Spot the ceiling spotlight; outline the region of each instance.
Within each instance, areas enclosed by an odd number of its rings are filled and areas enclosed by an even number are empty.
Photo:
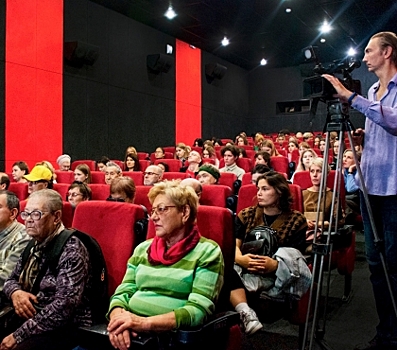
[[[177,15],[174,10],[172,6],[170,5],[164,15],[166,17],[171,20],[175,17],[177,16]]]
[[[348,56],[355,56],[356,54],[356,50],[352,48],[350,48],[347,53]]]
[[[263,66],[267,64],[267,60],[264,58],[262,58],[260,62],[260,65]]]
[[[321,38],[320,41],[321,43],[325,43],[326,41],[326,39],[325,38]]]
[[[291,13],[292,9],[290,8],[286,8],[285,11],[287,13]]]
[[[331,31],[332,29],[331,25],[326,21],[324,21],[324,22],[320,28],[320,32],[323,33],[327,33]]]
[[[228,37],[224,37],[222,41],[221,42],[222,45],[225,46],[229,45],[229,39],[226,38]]]

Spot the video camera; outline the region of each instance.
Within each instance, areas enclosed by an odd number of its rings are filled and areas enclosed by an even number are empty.
[[[317,98],[324,102],[336,99],[333,96],[336,92],[331,83],[320,76],[323,74],[330,74],[336,76],[338,79],[347,89],[355,92],[361,95],[361,82],[352,78],[351,73],[353,70],[361,66],[361,62],[353,57],[346,58],[334,61],[325,68],[319,61],[315,52],[316,47],[309,47],[304,49],[304,52],[306,60],[311,60],[317,63],[313,69],[314,76],[304,79],[303,86],[304,96],[308,98]],[[337,74],[341,75],[340,78],[335,75]]]

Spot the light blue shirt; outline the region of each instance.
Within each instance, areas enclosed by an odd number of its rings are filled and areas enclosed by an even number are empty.
[[[364,114],[366,117],[365,127],[364,146],[361,162],[361,168],[368,194],[382,196],[397,195],[397,73],[389,82],[386,93],[381,97],[380,101],[376,101],[376,93],[379,87],[379,82],[372,85],[368,92],[368,99],[358,95],[354,100],[352,107]],[[359,183],[357,174],[355,180]]]

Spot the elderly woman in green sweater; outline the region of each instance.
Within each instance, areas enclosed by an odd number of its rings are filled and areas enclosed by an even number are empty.
[[[180,186],[178,181],[157,183],[150,191],[148,196],[152,205],[151,220],[155,223],[156,237],[141,243],[135,250],[128,262],[126,275],[111,299],[108,316],[110,320],[108,327],[110,341],[114,347],[123,350],[130,346],[130,333],[134,336],[140,332],[158,332],[201,325],[208,316],[212,314],[223,283],[223,275],[224,265],[221,250],[215,242],[201,236],[196,225],[198,198],[192,188]]]

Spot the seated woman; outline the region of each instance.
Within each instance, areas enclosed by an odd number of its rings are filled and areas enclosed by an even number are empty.
[[[180,186],[178,181],[168,181],[154,185],[148,195],[152,206],[151,219],[155,223],[156,236],[138,245],[128,263],[126,275],[111,299],[108,316],[110,320],[108,327],[110,341],[115,348],[126,349],[130,346],[130,334],[134,336],[140,332],[156,332],[172,330],[184,327],[200,326],[208,316],[212,314],[223,283],[223,275],[224,265],[221,250],[216,243],[201,236],[195,223],[197,214],[198,199],[193,189],[188,186]]]
[[[275,146],[272,140],[267,140],[269,139],[265,140],[261,143],[260,150],[266,152],[272,156],[282,156],[275,147]]]
[[[23,176],[29,174],[29,169],[27,164],[23,161],[17,161],[19,162],[15,162],[12,166],[12,176],[15,182],[20,183],[25,183],[28,181],[27,180],[23,178]]]
[[[355,224],[355,216],[361,215],[360,204],[359,188],[355,181],[355,174],[357,173],[356,164],[354,158],[352,149],[346,149],[343,154],[343,171],[344,179],[346,194],[346,224]],[[361,152],[355,152],[359,162],[361,157]]]
[[[138,157],[136,153],[130,153],[126,155],[124,162],[124,167],[125,171],[140,171],[140,165]]]
[[[110,160],[107,156],[103,156],[98,160],[96,162],[97,170],[100,171],[105,172],[106,170],[106,165]]]
[[[135,196],[136,192],[135,182],[130,177],[126,176],[120,176],[122,177],[117,177],[111,181],[110,188],[110,196],[106,199],[109,201],[117,201],[121,202],[134,203]]]
[[[66,200],[70,203],[73,208],[77,207],[77,205],[83,201],[91,200],[92,198],[92,192],[90,188],[84,183],[83,182],[75,181],[69,186]]]
[[[264,151],[258,151],[255,155],[254,157],[255,161],[255,165],[261,164],[266,166],[270,168],[268,169],[271,169],[271,157],[269,153]]]
[[[283,174],[271,171],[257,177],[257,195],[258,205],[243,209],[237,216],[235,229],[236,243],[235,264],[239,266],[242,270],[257,275],[274,277],[274,273],[278,269],[279,261],[271,257],[248,253],[243,254],[241,250],[250,232],[255,228],[259,226],[266,226],[276,231],[275,235],[279,247],[288,247],[295,248],[297,251],[304,252],[305,248],[305,238],[307,227],[306,218],[300,213],[291,209],[292,199],[288,183]],[[247,289],[239,274],[235,272],[230,299],[232,305],[238,313],[239,312],[247,334],[252,334],[262,328],[262,325],[258,319],[254,310],[249,307],[247,303]],[[259,297],[259,291],[253,293],[254,299]]]
[[[80,182],[88,184],[90,184],[92,181],[91,171],[88,165],[84,164],[80,164],[75,168],[74,173],[74,180]]]
[[[219,163],[220,163],[218,158],[217,157],[216,152],[213,146],[209,145],[203,150],[203,158],[207,158],[215,160],[214,161],[214,165],[218,168],[219,168]]]
[[[305,216],[307,218],[308,230],[315,230],[317,208],[318,206],[319,194],[322,176],[322,169],[324,165],[324,162],[322,158],[316,158],[309,167],[310,177],[313,186],[303,191],[303,200]],[[332,203],[332,193],[331,189],[326,187],[325,209],[322,203],[320,205],[320,213],[318,225],[318,228],[327,229],[330,223]],[[343,224],[343,216],[341,211],[338,216],[339,220],[338,227]],[[335,225],[337,210],[333,210],[334,215],[333,226]],[[330,172],[330,168],[327,164],[327,174]]]
[[[301,172],[304,171],[308,171],[311,164],[312,164],[313,160],[317,158],[317,155],[315,151],[311,149],[306,149],[308,150],[303,151],[300,155],[299,161],[296,169],[294,173],[291,178],[291,182],[293,183],[293,181],[295,173]]]
[[[174,157],[175,159],[179,159],[182,163],[182,167],[183,166],[189,155],[190,149],[190,147],[188,147],[183,143],[178,143],[175,148],[175,153]]]
[[[164,159],[165,157],[165,152],[163,148],[161,147],[157,147],[154,153],[154,156],[156,160],[159,159]]]

